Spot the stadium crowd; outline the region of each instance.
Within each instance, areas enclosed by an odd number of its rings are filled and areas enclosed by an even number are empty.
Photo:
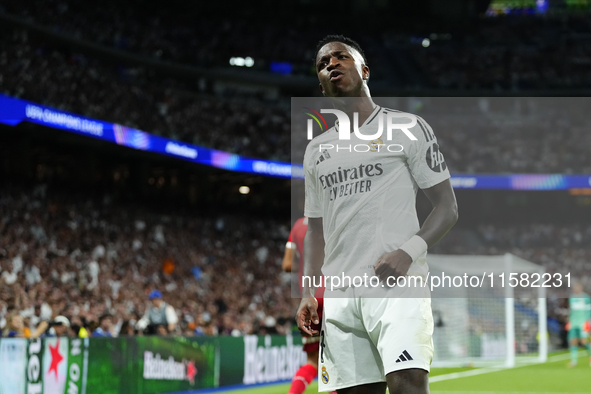
[[[145,332],[176,335],[240,335],[254,333],[284,333],[292,329],[294,304],[290,296],[289,276],[281,272],[281,262],[288,233],[287,223],[244,216],[196,217],[185,212],[159,213],[151,209],[117,203],[108,195],[94,199],[84,194],[50,190],[46,185],[40,184],[31,190],[6,186],[0,193],[0,327],[6,335],[41,335],[51,325],[65,321],[80,334],[82,328],[87,335],[133,335]],[[591,225],[559,225],[546,224],[500,225],[487,224],[450,233],[445,242],[433,248],[432,253],[473,254],[498,254],[509,252],[546,267],[548,272],[569,272],[589,289],[591,282],[587,267],[591,257]],[[148,310],[151,305],[162,306],[153,299],[163,300],[176,317],[168,318],[168,323],[151,324]],[[559,320],[565,305],[553,298],[549,315]],[[476,244],[466,242],[466,231],[478,239]]]
[[[295,145],[290,147],[291,133],[289,102],[286,98],[272,101],[252,95],[242,96],[236,93],[227,96],[202,93],[198,87],[172,77],[162,78],[141,67],[132,68],[116,67],[78,53],[72,53],[45,43],[32,42],[24,30],[11,30],[12,34],[0,37],[0,92],[99,119],[110,121],[186,142],[201,145],[247,156],[276,160],[290,161],[292,152],[297,160],[298,152]],[[546,111],[533,116],[517,115],[512,118],[505,113],[496,116],[485,109],[473,110],[469,116],[466,111],[430,114],[428,109],[419,112],[434,128],[449,166],[454,172],[471,173],[501,172],[562,173],[585,173],[591,171],[591,164],[586,158],[586,147],[591,144],[588,121],[575,114]]]
[[[268,71],[272,62],[289,62],[292,66],[292,72],[296,74],[314,75],[313,60],[314,48],[309,45],[318,41],[318,37],[331,33],[325,28],[319,28],[317,16],[290,14],[287,24],[277,14],[264,20],[264,24],[258,23],[252,17],[261,17],[258,13],[241,12],[239,17],[190,13],[174,7],[152,8],[132,1],[126,2],[105,1],[100,8],[78,0],[52,0],[46,1],[28,0],[24,3],[10,0],[0,5],[0,10],[69,36],[154,59],[203,67],[229,67],[229,58],[238,56],[254,58],[253,69]],[[373,44],[374,40],[356,37],[366,44],[366,52],[372,53],[373,48],[379,48],[379,43]]]
[[[591,226],[588,222],[568,224],[538,223],[524,224],[481,224],[473,228],[460,228],[452,230],[441,243],[430,250],[431,253],[452,254],[497,255],[507,253],[511,253],[533,263],[543,266],[547,273],[565,275],[570,274],[571,285],[576,282],[580,282],[587,292],[591,292],[591,276],[589,270],[591,259]],[[556,322],[553,330],[563,330],[569,316],[568,301],[571,291],[569,287],[563,286],[548,293],[547,306],[548,316]],[[535,310],[537,302],[537,293],[530,292],[516,296],[523,305],[530,305]],[[476,242],[468,242],[470,238],[475,238]]]
[[[196,217],[185,212],[159,213],[151,209],[122,204],[105,195],[101,199],[49,189],[40,184],[32,190],[6,186],[0,190],[0,327],[5,335],[35,337],[62,325],[79,335],[140,335],[144,332],[177,335],[241,335],[255,333],[284,333],[292,328],[293,304],[289,292],[289,279],[279,269],[289,229],[287,223],[246,216]],[[205,80],[194,81],[158,74],[145,66],[124,66],[63,48],[54,42],[30,38],[26,30],[3,27],[0,37],[0,92],[106,121],[110,121],[182,141],[249,156],[290,161],[290,124],[289,101],[286,97],[270,100],[262,94],[210,91]],[[507,90],[590,87],[591,79],[590,18],[573,17],[482,22],[478,32],[439,41],[434,35],[428,48],[412,43],[409,35],[387,32],[377,37],[357,37],[370,59],[387,58],[399,49],[408,50],[426,88]],[[247,21],[227,20],[196,21],[181,15],[132,13],[125,3],[107,2],[90,14],[84,3],[73,0],[3,1],[0,9],[70,36],[152,58],[203,67],[227,66],[230,56],[252,56],[258,69],[267,71],[271,61],[292,62],[295,74],[314,74],[309,65],[314,52],[310,45],[325,33],[306,25],[289,29],[271,23],[264,29],[251,27]],[[421,114],[433,125],[450,168],[457,173],[591,173],[589,124],[550,112],[543,116],[500,119],[486,110],[471,117],[462,112],[429,116],[427,107]],[[479,242],[469,244],[453,231],[433,253],[492,254],[510,252],[546,267],[549,272],[570,272],[590,290],[591,282],[587,267],[591,257],[591,227],[580,225],[543,224],[485,225],[463,231],[472,233]],[[160,305],[159,300],[170,306],[179,323],[151,324],[150,307]],[[558,318],[564,314],[564,305],[552,299],[549,314]]]
[[[233,216],[209,218],[197,217],[181,212],[170,214],[157,213],[137,207],[113,203],[108,195],[96,200],[86,196],[63,192],[48,192],[46,186],[40,185],[33,190],[5,187],[0,193],[0,325],[6,335],[22,326],[29,328],[32,335],[42,322],[55,323],[65,319],[79,332],[81,326],[90,335],[100,335],[102,331],[116,335],[149,332],[191,335],[239,335],[255,333],[284,333],[291,328],[293,311],[288,274],[282,275],[281,264],[285,242],[289,234],[287,226],[278,222]],[[150,321],[140,322],[155,297],[173,307],[179,323],[170,327]]]
[[[268,105],[264,100],[252,98],[217,98],[213,96],[200,94],[196,86],[192,91],[182,80],[152,76],[146,69],[110,66],[81,54],[30,43],[26,31],[13,29],[12,34],[0,36],[0,92],[13,96],[20,97],[98,119],[110,121],[182,141],[250,156],[274,159],[289,157],[289,121],[287,117],[288,110],[280,105]],[[265,130],[265,138],[260,138],[260,130]]]
[[[517,17],[482,20],[478,28],[465,35],[457,37],[453,40],[436,41],[427,49],[416,46],[412,48],[413,58],[431,87],[449,89],[486,89],[500,91],[512,91],[546,89],[578,89],[591,87],[591,46],[588,41],[591,36],[591,19],[587,16],[571,16],[556,18]]]
[[[490,255],[512,253],[534,263],[544,266],[549,273],[563,273],[572,272],[572,277],[579,279],[586,288],[591,288],[591,276],[587,273],[591,256],[591,226],[587,223],[562,225],[547,223],[533,223],[531,224],[482,224],[473,229],[468,230],[476,235],[478,242],[472,243],[466,242],[465,232],[457,231],[452,231],[441,245],[437,245],[433,248],[432,253],[457,254],[469,254]]]
[[[438,34],[419,24],[414,26],[415,31],[409,31],[395,25],[363,35],[358,33],[354,37],[361,43],[373,65],[378,66],[393,53],[411,53],[407,64],[419,71],[421,88],[510,90],[591,87],[591,46],[588,39],[591,34],[591,20],[585,15],[563,15],[536,17],[530,15],[516,15],[498,18],[481,18],[473,28]],[[138,6],[132,2],[105,1],[100,8],[79,0],[21,1],[10,0],[3,2],[0,10],[69,36],[156,59],[202,67],[228,67],[228,60],[234,56],[249,56],[255,59],[254,68],[268,71],[272,62],[290,62],[295,74],[315,75],[311,64],[313,49],[309,45],[328,33],[326,24],[309,15],[295,13],[289,14],[289,24],[283,23],[278,14],[274,20],[266,20],[264,27],[250,20],[254,15],[243,14],[240,18],[220,18],[181,12],[173,7],[164,10]],[[377,72],[373,78],[388,79],[388,68],[385,73]],[[338,26],[342,33],[347,34],[347,27]],[[429,40],[428,48],[423,47],[425,38]],[[396,58],[388,63],[397,63]]]

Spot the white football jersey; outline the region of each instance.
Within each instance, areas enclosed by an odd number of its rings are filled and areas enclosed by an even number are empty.
[[[373,135],[378,131],[381,117],[383,124],[382,138],[371,141],[362,140],[352,133],[349,140],[339,140],[338,124],[311,141],[307,147],[304,158],[305,184],[305,217],[322,218],[325,243],[325,257],[322,271],[323,275],[375,276],[374,267],[379,255],[396,250],[420,229],[416,209],[416,198],[417,188],[429,188],[447,179],[450,175],[431,127],[419,116],[407,114],[417,120],[416,125],[408,130],[417,140],[412,140],[401,130],[394,130],[391,140],[387,140],[386,126],[388,113],[404,114],[378,105],[359,129],[360,134]],[[426,253],[411,265],[408,274],[427,275]],[[392,123],[408,123],[408,119]]]

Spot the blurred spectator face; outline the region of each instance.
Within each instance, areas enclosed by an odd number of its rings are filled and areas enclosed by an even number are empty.
[[[127,324],[124,328],[120,334],[121,335],[127,335],[131,336],[135,335],[135,333],[134,328],[132,324]]]
[[[252,326],[249,322],[245,320],[241,320],[238,327],[241,332],[246,335],[247,335],[252,333]]]
[[[579,282],[575,282],[573,285],[573,290],[574,294],[579,294],[583,292],[583,287],[581,283]]]
[[[60,324],[58,325],[54,325],[54,327],[53,327],[56,333],[56,336],[60,337],[68,335],[69,327],[65,326],[67,325]]]
[[[104,317],[101,322],[101,328],[105,331],[110,331],[112,327],[112,318],[110,317]]]
[[[163,325],[159,325],[157,328],[157,335],[165,336],[168,335],[168,332],[165,326]]]
[[[24,323],[23,319],[21,315],[18,314],[13,316],[12,317],[9,323],[9,327],[10,329],[15,331],[20,332],[24,329]]]
[[[157,308],[160,308],[161,302],[162,304],[162,299],[158,298],[155,298],[151,300],[152,305]]]
[[[233,327],[233,320],[231,316],[227,314],[223,316],[223,324],[224,328],[229,329]]]
[[[204,327],[204,331],[205,335],[211,336],[215,336],[216,334],[215,326],[211,323],[209,323]]]

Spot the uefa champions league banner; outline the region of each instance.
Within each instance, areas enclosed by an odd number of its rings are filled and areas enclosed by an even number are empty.
[[[146,394],[175,393],[233,385],[251,385],[289,380],[306,360],[306,355],[302,350],[301,336],[270,336],[222,337],[158,337],[100,338],[50,338],[33,340],[9,338],[0,340],[0,394]]]
[[[302,166],[292,166],[284,162],[254,159],[226,152],[187,143],[162,137],[129,127],[104,121],[89,118],[65,111],[28,101],[7,96],[0,94],[0,122],[13,127],[24,121],[62,130],[77,134],[102,140],[131,148],[175,157],[183,160],[233,171],[238,171],[285,178],[297,177],[303,179]]]
[[[326,131],[329,125],[323,114],[319,113],[320,106],[316,106],[316,111],[311,103],[319,98],[292,98],[292,163],[249,158],[231,153],[190,144],[162,137],[126,126],[89,118],[65,111],[21,99],[6,96],[0,93],[0,123],[15,127],[22,122],[28,122],[59,129],[85,136],[99,139],[134,149],[172,156],[180,159],[227,170],[300,180],[305,179],[302,163],[305,138],[307,125],[309,130],[316,126],[322,131]],[[562,190],[574,188],[589,188],[591,184],[591,174],[457,174],[453,173],[451,178],[452,186],[457,189],[551,190]],[[453,101],[448,98],[433,99],[434,100]],[[432,152],[435,158],[437,152]],[[567,103],[564,98],[561,102]]]

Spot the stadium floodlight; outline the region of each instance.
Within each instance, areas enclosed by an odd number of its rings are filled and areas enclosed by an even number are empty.
[[[250,57],[242,58],[244,57],[231,57],[229,61],[230,65],[235,66],[244,67],[242,66],[251,67],[254,65],[254,59]]]
[[[514,287],[506,285],[503,287],[455,288],[447,293],[440,291],[432,294],[432,306],[435,327],[433,336],[435,351],[433,365],[439,367],[491,365],[499,365],[510,367],[523,363],[546,362],[548,354],[548,343],[546,297],[546,288],[542,286],[536,287]],[[439,275],[443,272],[447,275],[483,275],[482,268],[486,267],[487,275],[494,274],[524,273],[544,275],[545,268],[510,254],[496,256],[468,255],[428,255],[428,262],[431,276]]]
[[[249,194],[250,190],[251,189],[247,186],[241,186],[239,189],[239,193],[244,194]]]

